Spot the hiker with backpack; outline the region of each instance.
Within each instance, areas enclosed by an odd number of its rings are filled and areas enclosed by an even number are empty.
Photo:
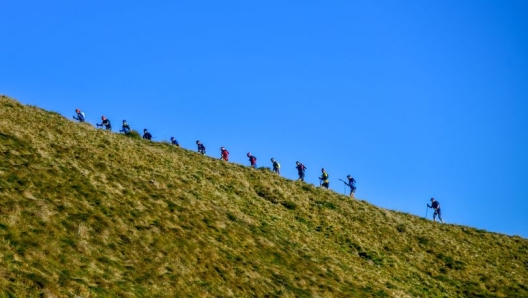
[[[104,115],[101,117],[102,123],[100,124],[96,124],[97,127],[102,127],[104,126],[106,130],[111,130],[111,123],[109,119],[107,119]]]
[[[122,129],[119,131],[122,132],[125,134],[127,134],[131,131],[131,127],[128,124],[126,120],[123,120],[122,123]]]
[[[204,145],[205,144],[202,144],[198,139],[196,142],[198,148],[198,152],[202,154],[203,155],[207,154],[206,153],[206,149]]]
[[[305,170],[307,169],[303,164],[298,161],[296,161],[296,168],[298,172],[299,177],[298,180],[303,181],[304,181],[305,174]]]
[[[172,145],[176,145],[174,146],[180,147],[180,146],[177,140],[173,137],[171,137],[170,140]]]
[[[220,159],[227,161],[228,161],[229,156],[229,152],[228,151],[225,147],[221,147],[220,149],[221,151],[221,155]]]
[[[85,122],[85,116],[84,112],[80,111],[80,109],[76,109],[75,111],[77,116],[73,116],[73,119],[78,120],[80,122]]]
[[[144,133],[142,138],[150,141],[152,139],[152,135],[149,133],[147,129],[144,129]]]
[[[250,153],[252,152],[248,152],[247,154],[247,158],[248,157],[250,162],[250,166],[253,168],[257,168],[257,163],[256,165],[257,158]]]
[[[274,172],[280,175],[280,164],[273,158],[271,158],[271,160],[273,168],[273,172]]]
[[[355,190],[356,192],[356,187],[355,185],[356,181],[351,175],[347,175],[348,183],[347,183],[343,181],[345,184],[346,185],[350,187],[350,197],[354,198]]]
[[[329,179],[328,181],[329,176],[325,169],[323,168],[322,167],[321,172],[322,172],[321,177],[319,177],[320,182],[322,182],[321,186],[326,188],[327,190],[329,187]]]
[[[431,198],[431,205],[427,204],[427,207],[430,208],[434,209],[433,217],[433,221],[436,221],[436,217],[437,215],[439,219],[443,224],[444,222],[441,216],[441,214],[440,203],[433,198]]]

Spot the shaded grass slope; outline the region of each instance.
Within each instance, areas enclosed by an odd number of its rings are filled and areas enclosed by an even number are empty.
[[[56,113],[21,104],[2,95],[0,104],[0,296],[27,297],[108,297],[369,297],[528,297],[528,240],[461,226],[435,223],[412,215],[387,210],[300,182],[284,179],[266,170],[259,170],[228,163],[163,143],[150,142],[96,129],[88,124],[73,123]]]

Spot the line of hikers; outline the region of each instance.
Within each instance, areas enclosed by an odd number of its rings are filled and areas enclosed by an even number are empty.
[[[353,197],[356,190],[356,180],[351,176],[347,175],[348,183],[340,179],[344,184],[350,188],[350,197]],[[319,177],[321,187],[328,189],[329,187],[329,175],[323,167],[321,171],[322,172],[321,177]],[[103,128],[111,132],[112,128],[111,122],[104,114],[101,118],[101,123],[96,123],[96,127],[105,127]],[[297,160],[296,167],[299,176],[298,181],[304,181],[306,166]],[[72,117],[80,122],[85,122],[86,117],[84,112],[79,109],[75,109],[76,115]],[[229,151],[224,147],[220,147],[220,160],[229,161]],[[132,130],[126,120],[122,120],[122,129],[118,131],[128,135]],[[257,158],[249,152],[245,155],[249,158],[250,166],[253,168],[257,168]],[[273,158],[271,158],[272,166],[272,171],[280,175],[280,163]],[[206,146],[199,140],[196,141],[197,147],[197,151],[204,156],[206,153]],[[147,129],[144,129],[142,138],[148,140],[152,140],[153,137]],[[174,137],[170,137],[171,144],[179,147],[180,145]]]
[[[111,121],[105,116],[103,116],[105,115],[101,116],[101,123],[96,123],[97,128],[98,127],[104,127],[105,130],[111,131],[112,129]],[[73,116],[73,119],[77,120],[80,122],[85,122],[85,113],[80,110],[81,109],[76,109],[75,111],[77,116]],[[122,129],[118,131],[121,132],[125,134],[129,134],[132,130],[130,126],[125,119],[122,122]],[[153,137],[147,129],[145,128],[143,132],[142,138],[148,140],[152,140]],[[175,145],[179,147],[178,141],[173,137],[170,138],[171,144]]]
[[[348,183],[340,179],[340,180],[344,182],[346,186],[350,187],[350,197],[354,197],[354,194],[356,190],[356,180],[351,176],[347,175]],[[320,186],[321,186],[327,189],[329,188],[329,175],[324,168],[321,169],[322,174],[320,178]],[[296,168],[299,176],[298,180],[304,181],[306,166],[297,160],[296,164]],[[220,149],[220,159],[225,161],[229,161],[229,152],[223,145]],[[257,168],[257,159],[250,151],[246,155],[249,159],[250,167]],[[272,171],[280,175],[280,163],[273,158],[271,158],[272,166]],[[204,155],[206,153],[204,144],[201,141],[197,140],[196,143],[198,147],[197,150],[200,153]]]
[[[437,216],[442,223],[444,223],[441,214],[440,203],[433,198],[431,198],[431,205],[427,204],[427,210],[430,208],[434,209],[433,217],[433,221],[436,221]],[[353,198],[356,190],[356,180],[351,175],[347,175],[348,182],[341,179],[338,179],[350,188],[349,196]],[[329,175],[323,167],[321,170],[321,175],[319,178],[321,187],[328,189],[329,187]],[[298,181],[304,181],[305,176],[306,166],[300,162],[296,160],[296,168],[299,176]],[[96,127],[103,127],[107,130],[112,130],[111,121],[104,116],[101,117],[102,123],[96,123]],[[72,117],[80,122],[85,122],[85,114],[79,109],[75,109],[76,115]],[[272,171],[280,175],[280,163],[273,158],[271,158],[272,166]],[[248,151],[247,156],[249,158],[250,166],[253,168],[257,168],[257,158]],[[220,150],[221,151],[220,158],[225,161],[229,161],[229,152],[225,147],[221,147]],[[197,150],[200,154],[205,155],[206,151],[205,145],[201,141],[197,140],[196,142],[197,146]],[[130,125],[123,119],[121,132],[128,134],[132,131]],[[152,136],[147,129],[144,129],[142,139],[151,140]],[[170,137],[171,145],[180,146],[177,140],[173,137]],[[427,211],[426,213],[426,219],[427,217]]]

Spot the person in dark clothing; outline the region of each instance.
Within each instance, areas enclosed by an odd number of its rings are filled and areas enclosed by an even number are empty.
[[[303,181],[304,181],[305,174],[305,170],[307,169],[303,164],[298,161],[296,161],[296,168],[298,172],[299,177],[298,180]]]
[[[224,147],[222,147],[220,148],[221,152],[221,156],[220,159],[227,161],[229,160],[229,154],[228,150]]]
[[[325,187],[327,190],[329,187],[329,179],[328,181],[329,176],[325,169],[323,168],[321,169],[322,175],[318,178],[320,179],[322,183],[321,186]]]
[[[80,122],[85,122],[85,116],[84,112],[80,111],[80,109],[76,109],[75,112],[76,112],[76,116],[73,116],[73,119],[78,120]]]
[[[347,175],[348,183],[344,183],[350,187],[350,197],[354,198],[354,193],[355,195],[356,188],[355,183],[356,185],[356,181],[351,175]]]
[[[247,158],[248,157],[250,162],[250,166],[253,168],[257,168],[257,166],[256,162],[257,158],[250,153],[252,152],[248,152],[247,154]]]
[[[144,129],[143,139],[149,140],[149,142],[152,138],[152,135],[146,130],[148,129]]]
[[[98,128],[99,127],[100,127],[104,126],[106,130],[111,130],[111,123],[109,119],[108,119],[104,116],[101,117],[102,123],[100,124],[96,124]]]
[[[280,175],[280,164],[273,158],[271,158],[271,160],[273,168],[273,172],[274,172]]]
[[[436,217],[437,215],[439,219],[443,224],[444,222],[441,216],[441,214],[440,203],[433,198],[431,198],[431,205],[427,204],[428,207],[434,209],[433,217],[433,221],[436,221]]]
[[[170,140],[171,140],[171,144],[174,145],[178,147],[180,147],[180,146],[177,140],[173,137],[171,137]]]
[[[122,125],[122,129],[119,131],[124,133],[127,134],[131,131],[131,127],[129,125],[126,120],[123,120]]]
[[[207,154],[206,153],[206,149],[204,145],[205,144],[202,144],[198,139],[196,142],[198,148],[198,152],[202,154],[203,155]]]

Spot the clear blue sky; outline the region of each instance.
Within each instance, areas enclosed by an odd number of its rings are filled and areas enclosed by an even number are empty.
[[[8,1],[1,2],[2,22],[0,29],[0,92],[25,103],[56,111],[71,119],[77,106],[86,113],[89,122],[95,123],[105,114],[118,131],[121,120],[126,119],[134,129],[148,128],[159,142],[175,136],[185,148],[195,150],[197,138],[206,144],[209,156],[220,157],[219,147],[224,146],[231,152],[231,161],[248,165],[246,154],[249,150],[257,157],[259,166],[270,166],[269,158],[274,157],[281,163],[283,176],[296,180],[295,161],[299,160],[307,166],[307,181],[318,185],[321,166],[330,173],[331,189],[342,194],[344,185],[338,179],[350,174],[358,180],[356,197],[381,207],[424,216],[429,198],[434,197],[441,203],[444,221],[528,238],[528,221],[526,203],[528,196],[528,95],[528,1],[262,1]]]

